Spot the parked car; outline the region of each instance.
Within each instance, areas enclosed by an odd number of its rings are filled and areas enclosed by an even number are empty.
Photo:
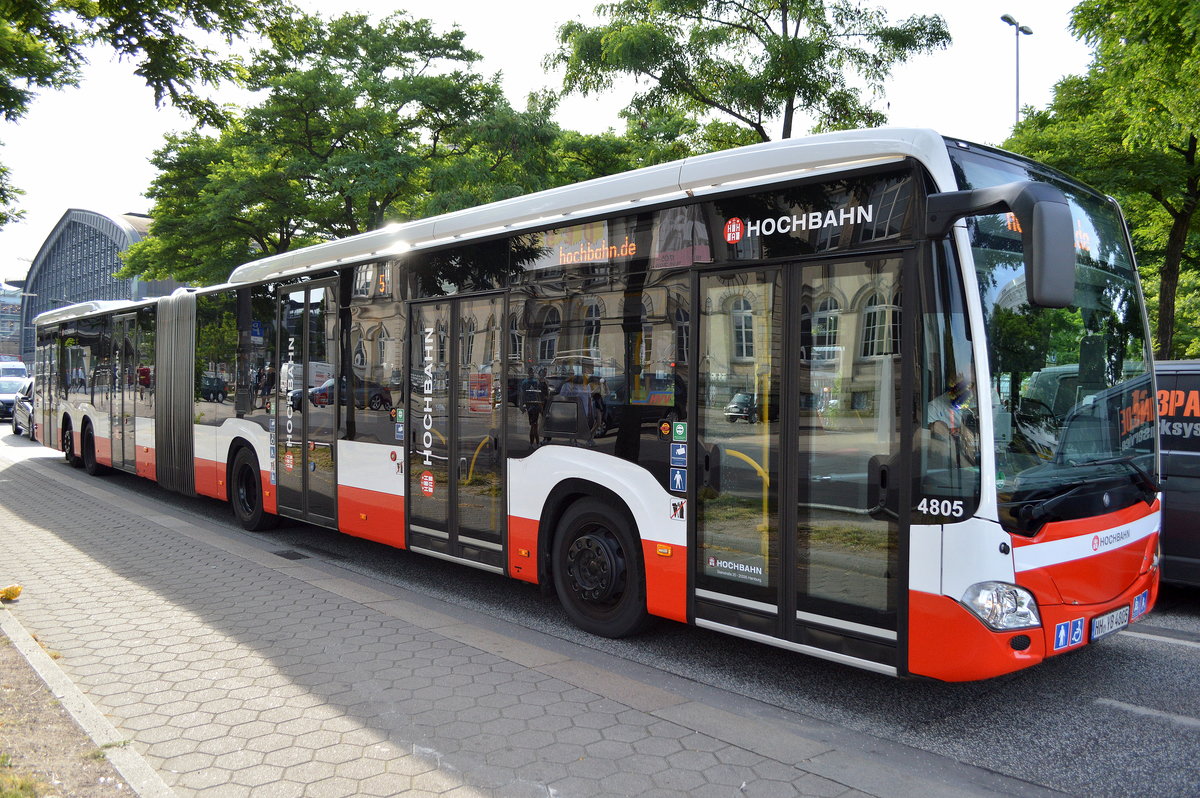
[[[1163,579],[1169,582],[1200,586],[1200,528],[1196,520],[1200,515],[1200,360],[1160,361],[1155,364],[1160,415],[1162,496],[1163,500],[1162,531]]]
[[[223,402],[227,395],[227,386],[224,380],[218,377],[210,376],[201,376],[200,393],[201,398],[208,401]]]
[[[14,404],[18,393],[29,378],[12,376],[14,377],[0,377],[0,419],[12,417]]]
[[[355,405],[359,408],[369,408],[373,410],[390,410],[392,406],[391,392],[384,386],[374,382],[355,380]],[[321,385],[311,388],[307,391],[309,403],[315,406],[327,406],[333,404],[335,380],[331,378],[324,381]],[[301,409],[303,391],[298,389],[290,392],[288,401],[294,409]],[[345,404],[347,394],[345,378],[338,380],[340,387],[341,404]]]
[[[33,396],[34,378],[27,378],[15,396],[11,417],[13,435],[26,435],[32,440],[36,439],[35,435],[36,427],[33,412]]]
[[[763,408],[760,404],[757,397],[747,392],[737,392],[723,410],[726,420],[732,423],[741,420],[751,423],[756,423],[763,417]],[[779,411],[778,402],[773,394],[766,410],[770,420],[777,420]]]

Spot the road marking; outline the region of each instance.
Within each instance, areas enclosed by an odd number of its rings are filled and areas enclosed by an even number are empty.
[[[1158,642],[1162,642],[1167,643],[1200,649],[1200,642],[1189,640],[1174,638],[1161,635],[1126,630],[1122,632],[1123,635]]]
[[[1200,729],[1200,719],[1187,716],[1178,715],[1106,698],[1096,698],[1094,703],[1126,711],[1131,713],[1165,720],[1179,726],[1196,729]]]

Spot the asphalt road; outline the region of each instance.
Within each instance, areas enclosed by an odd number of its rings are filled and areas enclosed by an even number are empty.
[[[1164,587],[1157,609],[1124,632],[1029,670],[981,683],[959,684],[897,680],[666,621],[635,638],[617,641],[591,637],[569,624],[554,598],[543,596],[537,588],[465,567],[377,545],[310,526],[292,524],[267,534],[283,549],[338,562],[342,567],[372,576],[719,689],[739,694],[854,730],[946,756],[1073,795],[1102,796],[1200,796],[1200,589]],[[208,499],[183,500],[146,481],[122,473],[103,477],[115,492],[136,491],[236,529],[228,505]],[[60,457],[55,453],[5,433],[0,441],[10,456]]]

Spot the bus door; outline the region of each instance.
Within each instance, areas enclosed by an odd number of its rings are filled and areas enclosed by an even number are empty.
[[[503,302],[499,295],[479,298],[449,299],[414,304],[410,315],[408,404],[407,408],[409,548],[436,556],[470,562],[489,571],[503,572],[503,533],[505,526],[502,458],[499,450],[501,385],[499,331]]]
[[[136,336],[137,332],[136,313],[114,317],[112,335],[112,400],[110,408],[111,452],[112,468],[132,472],[136,472],[136,413],[135,404],[137,388],[137,357]]]
[[[279,361],[275,415],[275,465],[279,514],[331,526],[336,520],[336,438],[338,402],[345,401],[338,384],[338,323],[336,281],[307,283],[282,290],[279,302]]]
[[[898,665],[897,612],[901,582],[898,566],[899,519],[880,506],[890,478],[893,497],[901,469],[892,465],[900,452],[900,257],[789,265],[776,269],[704,275],[700,284],[700,355],[707,363],[699,378],[695,439],[701,482],[696,488],[696,622],[746,636],[774,638],[795,649],[889,673]]]

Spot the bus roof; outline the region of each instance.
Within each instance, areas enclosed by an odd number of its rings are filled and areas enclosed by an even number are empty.
[[[877,128],[774,141],[696,156],[410,222],[395,224],[374,231],[252,261],[236,268],[228,279],[231,284],[250,283],[389,257],[416,248],[550,227],[609,212],[628,210],[725,191],[743,185],[768,184],[799,177],[916,157],[929,167],[944,191],[955,187],[943,137],[929,129]]]

